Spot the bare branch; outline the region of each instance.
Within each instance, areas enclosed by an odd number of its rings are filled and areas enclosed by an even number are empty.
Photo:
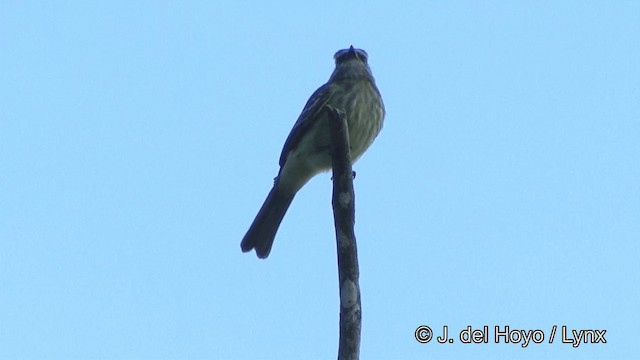
[[[337,253],[339,273],[340,307],[340,332],[338,360],[359,360],[359,354],[361,327],[361,304],[359,282],[359,271],[357,253],[357,248],[354,230],[355,214],[355,200],[353,184],[353,176],[347,123],[344,111],[327,107],[329,114],[330,131],[332,142],[331,152],[333,171],[333,194],[332,201],[337,244]]]

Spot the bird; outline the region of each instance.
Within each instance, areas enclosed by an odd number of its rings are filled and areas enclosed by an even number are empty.
[[[344,111],[346,115],[352,162],[356,162],[369,147],[382,129],[385,115],[385,107],[368,63],[368,55],[366,51],[351,47],[337,51],[334,56],[335,68],[328,81],[311,95],[285,141],[279,161],[280,168],[271,190],[241,242],[241,248],[244,253],[254,249],[258,258],[264,259],[269,256],[278,229],[289,207],[298,191],[314,176],[331,169],[331,143],[328,112],[323,108],[328,107]]]

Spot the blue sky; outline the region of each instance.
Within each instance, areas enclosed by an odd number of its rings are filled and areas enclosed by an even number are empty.
[[[298,194],[279,231],[271,256],[265,262],[240,251],[239,243],[270,188],[284,140],[310,94],[330,77],[334,51],[352,45],[365,49],[388,111],[384,130],[356,166],[356,231],[359,247],[363,317],[361,356],[368,359],[503,358],[623,359],[637,353],[640,214],[640,3],[632,1],[426,2],[324,2],[316,4],[297,2],[39,2],[5,1],[0,6],[0,359],[334,359],[338,340],[338,289],[329,173],[316,177]],[[544,332],[547,341],[553,326],[606,330],[606,344],[584,344],[577,348],[560,342],[522,345],[492,342],[494,325]],[[491,328],[489,344],[419,344],[414,337],[416,327],[427,324],[439,333],[446,324],[454,337],[468,326]]]

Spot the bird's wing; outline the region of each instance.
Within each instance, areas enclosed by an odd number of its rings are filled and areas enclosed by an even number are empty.
[[[283,147],[279,162],[279,165],[282,167],[286,161],[289,152],[296,147],[302,138],[313,125],[319,114],[327,103],[328,103],[334,92],[331,84],[325,84],[316,90],[311,96],[304,107],[302,112],[290,132]]]

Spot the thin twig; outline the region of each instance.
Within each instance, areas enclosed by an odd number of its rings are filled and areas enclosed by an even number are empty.
[[[338,360],[359,360],[359,354],[361,327],[361,304],[359,282],[359,272],[356,241],[354,232],[355,212],[355,202],[352,167],[347,123],[344,111],[327,107],[329,114],[330,132],[332,141],[333,193],[332,201],[337,244],[337,253],[339,273],[340,307],[340,332]]]

